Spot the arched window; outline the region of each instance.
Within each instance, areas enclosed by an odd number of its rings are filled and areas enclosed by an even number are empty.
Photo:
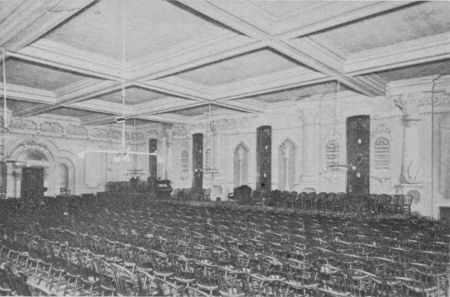
[[[181,177],[182,179],[186,179],[188,177],[189,171],[189,153],[188,149],[182,149],[181,154]]]
[[[375,140],[374,147],[374,163],[375,169],[389,169],[390,167],[390,144],[388,139],[384,137],[380,137]]]
[[[333,139],[327,142],[325,147],[326,165],[328,170],[333,171],[338,170],[339,159],[340,149],[338,141],[337,141]]]
[[[238,145],[234,151],[234,186],[237,187],[243,185],[247,185],[248,183],[248,157],[249,149],[242,143]]]
[[[57,173],[59,185],[59,189],[62,189],[69,190],[69,169],[67,165],[62,163],[59,163],[57,169]]]
[[[208,147],[205,151],[205,157],[204,155],[205,160],[204,165],[205,163],[205,167],[206,169],[210,169],[212,168],[211,165],[212,161],[211,163],[211,149],[209,148]]]
[[[296,148],[294,144],[290,140],[286,140],[280,145],[279,150],[279,177],[278,175],[279,183],[279,190],[294,190],[295,170],[295,160]]]

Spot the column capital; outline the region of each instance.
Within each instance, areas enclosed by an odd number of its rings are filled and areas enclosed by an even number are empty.
[[[423,93],[419,94],[401,94],[390,97],[397,108],[398,107],[402,112],[404,119],[407,121],[416,121],[420,120],[419,113],[419,108],[426,104],[426,98]]]
[[[314,124],[318,122],[319,115],[318,108],[315,106],[306,106],[308,107],[303,107],[300,111],[300,119],[303,123],[307,125]]]

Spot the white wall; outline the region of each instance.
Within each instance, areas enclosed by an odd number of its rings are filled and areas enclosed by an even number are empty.
[[[81,126],[78,119],[58,116],[40,116],[24,119],[15,118],[9,115],[9,128],[1,131],[2,145],[2,154],[5,154],[7,159],[24,161],[24,164],[44,166],[46,174],[45,185],[49,190],[44,194],[51,196],[59,193],[58,170],[58,164],[65,164],[69,169],[69,188],[74,194],[93,193],[105,190],[105,184],[110,181],[123,181],[131,179],[127,171],[134,168],[135,164],[132,155],[131,162],[115,162],[112,154],[100,153],[87,153],[82,159],[78,153],[88,150],[121,150],[121,128],[116,126],[88,127]],[[158,146],[161,141],[164,127],[160,125],[138,127],[136,134],[136,151],[143,152],[148,152],[148,138],[158,138]],[[7,180],[7,196],[12,197],[20,197],[21,168],[9,161]],[[145,175],[141,177],[145,181],[148,176],[148,156],[137,156],[136,169],[142,169]],[[26,158],[27,152],[31,150],[38,150],[46,156],[44,161],[40,164]],[[132,127],[127,129],[127,146],[130,150],[134,150],[132,142]]]
[[[348,91],[340,92],[339,96],[335,94],[317,95],[270,105],[265,114],[213,114],[211,126],[207,126],[207,117],[194,117],[185,125],[168,126],[155,124],[138,127],[137,132],[137,151],[148,152],[148,138],[158,138],[158,177],[171,179],[174,188],[189,188],[192,184],[192,133],[204,133],[204,148],[212,151],[210,163],[216,172],[204,174],[204,188],[213,188],[212,199],[220,197],[224,200],[233,189],[233,152],[241,142],[249,148],[249,186],[255,189],[256,177],[256,128],[263,125],[272,125],[272,189],[278,188],[279,159],[278,148],[287,139],[296,145],[294,190],[337,191],[346,191],[346,171],[342,168],[336,171],[326,169],[325,144],[332,139],[339,143],[339,164],[346,164],[346,118],[355,115],[369,115],[371,123],[371,170],[370,193],[406,193],[417,190],[421,197],[413,202],[412,209],[424,215],[438,217],[439,206],[450,206],[450,81],[442,80],[437,88],[432,87],[432,77],[422,78],[389,83],[386,97],[368,97]],[[120,128],[112,126],[92,127],[82,127],[77,119],[58,116],[39,116],[26,119],[10,118],[9,130],[1,130],[0,154],[20,156],[21,149],[40,145],[48,156],[48,195],[57,194],[56,165],[64,162],[71,170],[71,190],[77,194],[103,191],[106,181],[127,180],[126,171],[133,168],[133,162],[124,164],[111,161],[113,156],[101,155],[90,155],[84,159],[77,158],[77,153],[87,149],[120,149]],[[390,145],[387,167],[379,170],[376,165],[374,143],[378,137],[386,138]],[[8,194],[15,197],[20,186],[13,164],[8,164]],[[136,166],[148,175],[148,156],[140,156]],[[188,151],[187,171],[183,171],[181,156],[183,149]],[[420,176],[411,176],[410,168],[421,172]]]
[[[339,163],[346,164],[346,118],[355,115],[370,115],[371,151],[370,193],[406,193],[418,190],[421,198],[413,202],[412,209],[424,215],[438,217],[438,206],[450,206],[449,190],[443,191],[443,173],[450,177],[450,135],[442,135],[450,132],[450,119],[445,122],[449,115],[450,103],[448,92],[441,92],[438,103],[431,111],[431,77],[392,83],[388,86],[387,97],[368,97],[348,91],[340,92],[339,97],[335,94],[317,95],[310,97],[271,105],[263,115],[244,114],[231,116],[216,114],[212,116],[214,156],[219,174],[204,179],[205,187],[221,186],[223,190],[221,198],[226,200],[226,195],[233,191],[233,151],[241,141],[249,147],[249,186],[255,189],[256,175],[256,129],[261,125],[272,125],[272,189],[278,188],[278,148],[287,138],[294,143],[297,147],[295,161],[296,170],[295,181],[295,190],[300,191],[311,189],[318,191],[346,192],[346,170],[342,168],[334,172],[326,168],[326,158],[325,145],[330,140],[335,140],[340,144]],[[189,175],[182,178],[178,167],[182,145],[187,146],[191,158],[192,152],[192,134],[200,132],[207,134],[207,119],[203,117],[195,117],[186,125],[177,125],[173,127],[174,137],[171,148],[173,158],[172,177],[175,188],[191,187],[192,165],[189,160]],[[374,142],[381,136],[389,141],[389,152],[385,161],[385,166],[380,166],[383,156],[379,154],[375,155]],[[415,180],[403,169],[412,164],[421,170],[421,175]],[[413,119],[415,126],[408,131],[405,141],[405,119]],[[446,129],[439,129],[439,123],[443,123]],[[447,157],[439,157],[444,149]],[[432,138],[434,138],[434,154],[432,150]],[[449,161],[444,165],[441,164],[444,159]]]

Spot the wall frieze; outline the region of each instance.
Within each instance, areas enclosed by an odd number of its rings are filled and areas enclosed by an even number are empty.
[[[423,112],[426,107],[446,107],[450,106],[450,93],[443,91],[438,92],[434,92],[432,95],[432,92],[410,93],[394,95],[389,98],[405,115],[411,115]]]

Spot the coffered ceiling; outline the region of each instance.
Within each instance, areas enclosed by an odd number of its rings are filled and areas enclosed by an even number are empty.
[[[0,47],[5,49],[5,64],[8,105],[16,116],[26,117],[46,113],[77,117],[86,125],[111,123],[122,112],[139,123],[151,122],[182,123],[208,114],[261,113],[280,101],[299,100],[310,95],[336,92],[338,80],[341,90],[352,90],[371,97],[384,95],[387,83],[393,80],[438,74],[448,69],[450,54],[450,2],[301,1],[145,0],[0,0]],[[125,86],[125,106],[122,105],[122,86]]]

